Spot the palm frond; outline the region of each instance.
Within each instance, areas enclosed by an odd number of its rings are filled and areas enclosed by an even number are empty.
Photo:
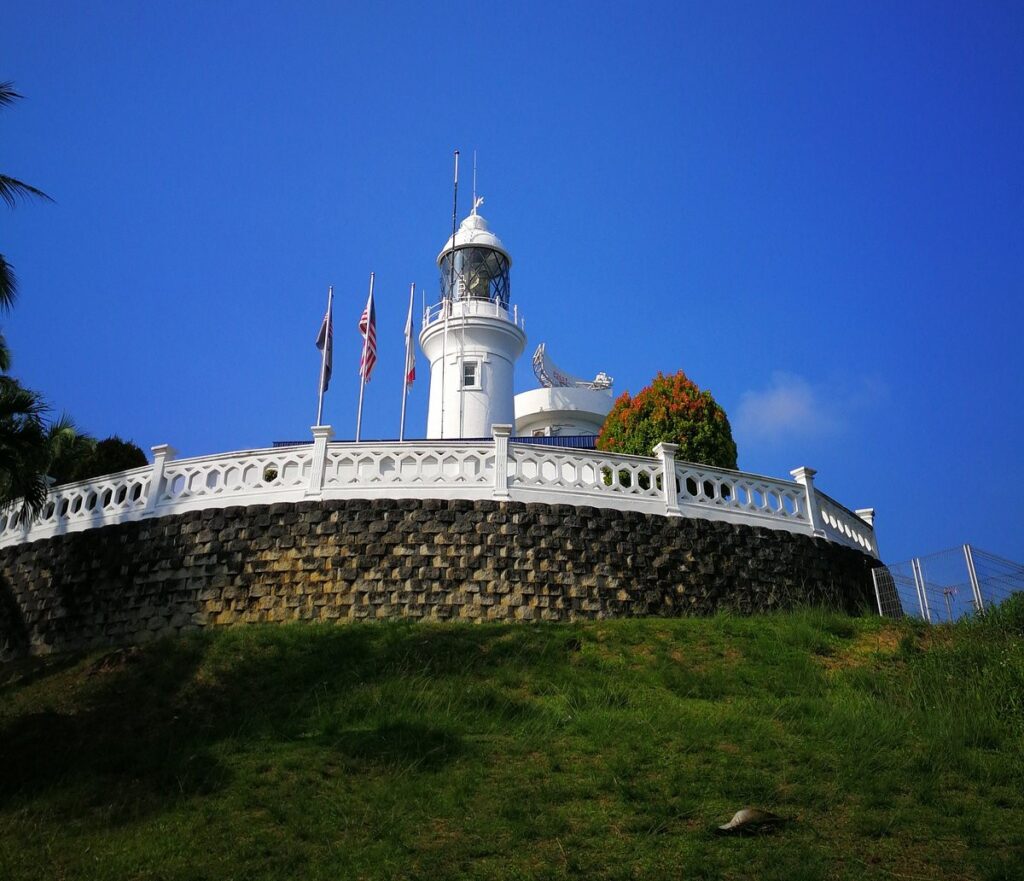
[[[15,379],[5,376],[0,376],[0,429],[8,422],[29,419],[41,419],[49,409],[41,394],[23,386]]]
[[[91,459],[95,453],[97,442],[95,438],[80,430],[68,414],[62,414],[56,421],[50,424],[47,430],[47,441],[49,449],[49,460],[47,472],[57,485],[78,479],[78,473]]]
[[[14,90],[12,81],[0,82],[0,107],[11,105],[14,101],[23,97],[22,95]]]
[[[9,373],[12,362],[12,356],[4,335],[0,332],[0,373]]]
[[[17,295],[17,277],[11,265],[0,254],[0,311],[8,311],[12,307]]]
[[[12,208],[16,207],[19,198],[24,199],[35,197],[52,202],[54,201],[48,194],[34,187],[16,179],[5,175],[0,175],[0,198]]]
[[[40,394],[24,387],[11,377],[0,376],[0,509],[4,510],[20,504],[23,516],[36,516],[45,503],[47,488],[45,477],[50,458],[46,427],[42,419],[48,408]]]

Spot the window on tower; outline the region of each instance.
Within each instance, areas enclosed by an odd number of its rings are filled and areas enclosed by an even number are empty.
[[[479,362],[466,360],[462,364],[462,387],[466,389],[480,389],[480,381]]]

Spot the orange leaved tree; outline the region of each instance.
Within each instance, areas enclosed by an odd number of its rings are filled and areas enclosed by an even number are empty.
[[[708,390],[702,390],[681,371],[667,377],[659,372],[651,384],[633,397],[627,392],[619,396],[604,423],[597,441],[597,449],[652,457],[653,447],[660,442],[679,444],[676,460],[705,464],[732,469],[737,468],[737,451],[727,416]]]

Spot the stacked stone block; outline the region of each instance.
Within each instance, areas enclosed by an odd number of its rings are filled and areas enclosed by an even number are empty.
[[[143,642],[156,636],[201,627],[266,621],[387,619],[541,621],[653,615],[702,615],[725,609],[750,614],[805,603],[823,603],[855,612],[871,604],[871,557],[822,539],[756,527],[594,508],[490,501],[396,500],[350,500],[230,508],[203,511],[88,530],[0,550],[0,657]]]

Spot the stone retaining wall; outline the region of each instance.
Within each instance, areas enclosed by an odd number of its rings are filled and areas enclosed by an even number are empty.
[[[807,603],[826,603],[855,612],[873,603],[870,568],[878,562],[854,550],[803,535],[707,520],[666,517],[595,508],[481,501],[353,500],[227,508],[134,522],[75,533],[0,550],[0,660],[21,655],[145,641],[157,635],[205,626],[261,621],[391,618],[494,620],[565,620],[619,616],[708,614],[723,608],[748,613]]]

